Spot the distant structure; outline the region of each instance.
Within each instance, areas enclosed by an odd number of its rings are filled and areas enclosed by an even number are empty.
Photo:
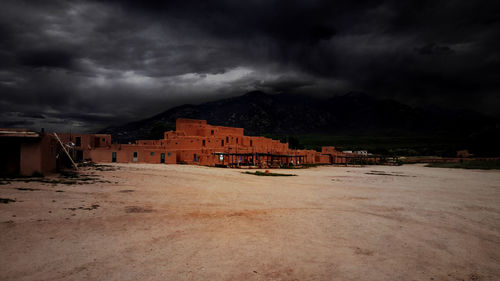
[[[143,163],[190,164],[212,166],[226,166],[230,167],[239,166],[278,167],[291,165],[314,164],[341,164],[349,161],[350,154],[338,151],[333,147],[323,147],[321,152],[310,150],[298,150],[290,149],[287,143],[259,136],[245,136],[243,128],[208,125],[206,120],[185,119],[181,118],[176,120],[176,131],[165,131],[163,140],[139,140],[134,144],[111,144],[111,135],[94,135],[62,134],[61,138],[67,141],[75,141],[76,160],[91,160],[96,162]]]

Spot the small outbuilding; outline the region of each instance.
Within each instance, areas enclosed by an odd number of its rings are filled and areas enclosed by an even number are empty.
[[[27,129],[9,128],[10,129],[0,128],[0,176],[21,176],[43,175],[55,171],[57,166],[57,162],[58,144],[54,137],[43,132],[34,132]]]

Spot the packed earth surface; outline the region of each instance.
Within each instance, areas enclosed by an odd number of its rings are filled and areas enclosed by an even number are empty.
[[[306,169],[274,170],[270,172],[292,174],[297,176],[263,176],[241,173],[246,170],[183,165],[117,164],[83,167],[76,173],[72,172],[41,178],[0,179],[0,280],[500,280],[500,171],[491,171],[431,168],[420,165],[345,167],[326,166]]]

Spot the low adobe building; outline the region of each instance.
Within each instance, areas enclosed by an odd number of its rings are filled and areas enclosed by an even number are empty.
[[[111,148],[111,135],[107,134],[84,134],[66,133],[62,133],[58,135],[62,142],[67,145],[67,147],[72,158],[77,162],[81,162],[87,160],[92,160],[91,151],[98,148]]]
[[[5,128],[0,128],[0,176],[24,176],[43,175],[55,171],[57,167],[59,149],[57,141],[50,135],[44,133],[43,131],[39,133],[31,131],[27,129]]]
[[[80,148],[81,152],[76,152],[84,159],[90,159],[95,162],[144,163],[162,163],[171,164],[180,163],[211,166],[244,166],[277,167],[287,165],[346,163],[346,154],[338,151],[333,147],[323,147],[321,153],[313,150],[298,150],[290,149],[287,143],[259,136],[245,136],[243,128],[208,125],[206,120],[198,120],[181,118],[176,120],[176,131],[166,131],[162,140],[139,140],[132,144],[112,144],[110,135],[74,135],[70,137],[66,134],[61,137],[66,140],[80,138],[79,142],[74,145]]]

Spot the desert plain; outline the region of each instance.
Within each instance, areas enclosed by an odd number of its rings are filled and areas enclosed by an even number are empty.
[[[5,179],[0,181],[0,280],[414,280],[500,280],[500,171],[493,171],[429,168],[422,165],[349,167],[322,166],[314,168],[270,171],[297,175],[282,177],[248,175],[242,170],[183,165],[116,164],[84,167],[77,173],[50,176],[42,179]]]

